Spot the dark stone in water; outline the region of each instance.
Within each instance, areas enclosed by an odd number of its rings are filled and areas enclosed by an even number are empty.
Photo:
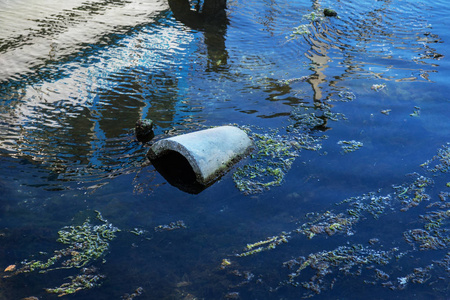
[[[150,119],[141,119],[136,122],[135,129],[135,133],[137,138],[139,142],[145,143],[149,141],[154,138],[153,125],[153,121]]]
[[[325,8],[323,12],[325,16],[329,17],[333,17],[337,16],[337,12],[331,9]]]

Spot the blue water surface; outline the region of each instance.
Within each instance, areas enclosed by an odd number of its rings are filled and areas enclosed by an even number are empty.
[[[166,1],[43,1],[38,5],[26,0],[0,1],[0,299],[55,299],[61,296],[73,299],[332,299],[448,299],[450,267],[450,176],[450,101],[449,20],[446,1],[358,1],[354,0],[336,1],[227,1],[227,22],[192,25],[174,14]],[[246,130],[256,144],[265,136],[290,149],[290,164],[282,152],[264,157],[257,150],[239,162],[211,186],[197,194],[189,194],[168,183],[146,157],[150,144],[137,141],[134,131],[135,122],[143,117],[154,120],[155,140],[216,126],[233,124]],[[281,181],[260,190],[239,190],[239,171],[258,162],[263,169],[273,163],[285,162]],[[61,234],[84,224],[91,230],[92,238],[108,245],[98,257],[92,256],[82,265],[69,265],[68,259],[81,259],[86,243],[62,243]],[[40,269],[29,269],[30,262],[44,263],[56,257],[56,263]],[[115,232],[108,240],[98,229],[103,225]],[[336,17],[323,16],[325,7],[337,11]],[[250,180],[267,180],[262,171]],[[302,148],[294,147],[307,139]],[[353,144],[349,152],[342,148]]]

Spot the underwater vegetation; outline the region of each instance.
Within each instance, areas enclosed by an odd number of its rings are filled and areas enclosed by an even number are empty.
[[[450,143],[447,143],[447,144],[441,147],[433,158],[427,161],[420,166],[424,167],[427,171],[434,173],[448,173],[450,170]]]
[[[345,115],[341,113],[335,113],[330,110],[332,106],[327,103],[321,104],[320,111],[302,104],[290,112],[289,120],[290,124],[284,128],[277,129],[265,130],[256,126],[238,126],[247,133],[252,140],[254,149],[244,166],[238,168],[233,175],[233,179],[238,189],[245,194],[255,194],[268,190],[272,187],[281,185],[286,175],[297,157],[299,157],[302,150],[320,151],[322,148],[322,141],[329,137],[321,132],[328,130],[327,124],[330,120],[335,122],[346,119]],[[343,147],[348,152],[354,151],[362,147],[362,143],[354,141],[343,141]],[[355,99],[355,95],[351,92],[345,91],[339,93],[339,101],[351,101]],[[305,79],[303,78],[284,81],[288,84],[299,80],[301,81]]]
[[[320,9],[316,9],[313,11],[307,14],[303,15],[303,19],[308,21],[312,23],[315,22],[322,22],[325,18],[326,17],[335,17],[337,16],[337,12],[332,9],[328,8],[326,8],[321,11]],[[304,35],[308,35],[311,33],[309,29],[310,24],[301,24],[293,29],[292,33],[289,35],[289,39],[288,41],[298,38],[298,36]]]
[[[448,189],[448,179],[436,176],[450,172],[450,148],[448,143],[440,148],[434,157],[421,165],[428,172],[436,178],[432,179],[418,173],[406,174],[407,180],[400,185],[392,185],[391,192],[383,194],[380,190],[359,196],[350,197],[336,203],[336,209],[323,212],[310,212],[305,214],[306,221],[295,228],[253,243],[248,243],[242,251],[234,254],[237,259],[245,259],[249,256],[258,254],[264,251],[283,251],[282,245],[304,236],[308,240],[321,237],[330,238],[337,236],[358,237],[358,224],[371,219],[371,224],[387,216],[393,216],[398,213],[409,213],[417,207],[421,206],[425,213],[414,211],[416,215],[397,239],[404,243],[393,242],[389,239],[383,245],[383,237],[379,236],[368,239],[368,246],[358,243],[347,243],[331,250],[325,250],[298,256],[290,260],[282,262],[280,266],[288,269],[285,280],[280,281],[277,286],[269,286],[270,291],[286,286],[300,287],[304,289],[303,296],[307,298],[333,288],[342,276],[361,276],[364,284],[381,286],[393,290],[403,290],[410,284],[427,284],[438,294],[448,295],[450,286],[446,283],[450,278],[450,191],[435,192],[437,188]],[[430,262],[418,260],[411,254],[425,251],[435,251]],[[406,261],[407,265],[422,264],[415,267],[401,268],[398,264]],[[249,271],[235,270],[230,273],[242,274]],[[438,200],[433,202],[432,191],[437,195]],[[227,264],[226,268],[233,268],[234,264]],[[251,274],[258,278],[261,285],[261,276]],[[389,246],[390,242],[396,246]]]
[[[415,106],[414,109],[413,113],[410,114],[410,116],[415,117],[419,117],[420,115],[421,108],[417,106]]]
[[[72,280],[71,281],[63,284],[59,287],[55,288],[47,288],[44,290],[50,293],[58,294],[59,297],[75,293],[81,290],[85,289],[89,289],[99,285],[98,281],[106,277],[103,275],[96,274],[96,267],[91,267],[89,268],[82,268],[80,273],[76,276],[70,276],[67,278]]]
[[[371,89],[377,92],[383,90],[385,87],[386,89],[386,84],[373,84],[371,87]]]
[[[136,297],[140,296],[144,291],[145,290],[141,287],[138,287],[133,293],[129,294],[126,294],[120,299],[125,300],[131,300],[135,298]]]
[[[96,273],[96,268],[92,266],[85,267],[105,256],[109,248],[109,242],[112,241],[120,230],[103,218],[100,212],[96,211],[96,219],[99,225],[93,225],[89,218],[81,225],[75,225],[63,227],[58,233],[59,237],[57,241],[67,246],[66,248],[54,251],[52,256],[45,260],[25,260],[21,262],[21,267],[17,268],[14,272],[4,277],[9,277],[24,273],[39,271],[39,273],[46,273],[50,271],[61,269],[81,269],[81,273],[76,276],[70,276],[71,281],[68,283],[63,283],[60,287],[44,289],[48,292],[62,296],[74,293],[84,289],[88,289],[100,285],[99,281],[105,276]]]
[[[239,254],[236,254],[236,256],[241,257],[249,256],[250,255],[267,250],[274,249],[278,245],[283,243],[287,243],[288,241],[289,236],[284,232],[283,231],[280,235],[271,237],[265,240],[250,244],[247,244],[245,251]]]
[[[178,229],[187,228],[183,220],[179,220],[175,222],[171,222],[167,225],[160,225],[156,226],[154,230],[157,232],[166,231],[170,231]]]
[[[359,149],[364,145],[362,144],[364,143],[353,140],[349,141],[342,140],[338,142],[338,146],[339,144],[344,152],[344,153],[348,153],[353,152]]]
[[[250,194],[259,193],[272,187],[281,185],[286,174],[289,170],[302,149],[311,150],[318,150],[322,147],[319,142],[322,137],[315,137],[306,132],[301,132],[297,129],[289,133],[282,135],[278,129],[274,129],[269,132],[263,133],[258,132],[260,129],[256,127],[241,127],[249,136],[253,141],[254,149],[249,158],[250,162],[236,170],[233,175],[233,179],[238,189],[245,194]],[[310,126],[315,126],[316,118],[313,116],[308,120]]]
[[[285,262],[282,264],[292,272],[288,275],[288,279],[280,284],[290,284],[295,287],[300,286],[318,295],[323,289],[332,288],[334,283],[335,279],[326,280],[327,275],[333,274],[337,271],[350,275],[357,275],[362,273],[363,267],[376,265],[381,266],[388,264],[393,258],[395,252],[399,250],[395,248],[389,251],[374,250],[362,245],[354,245],[350,246],[342,246],[330,251],[323,251],[311,254],[306,258],[302,256]],[[307,281],[298,282],[297,278],[301,276],[302,271],[308,268],[313,269],[314,275]],[[380,270],[373,267],[377,277],[384,278],[390,278],[387,274]]]

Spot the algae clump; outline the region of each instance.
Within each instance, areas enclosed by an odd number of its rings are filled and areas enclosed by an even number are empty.
[[[339,144],[344,152],[344,153],[348,153],[353,152],[360,149],[363,145],[363,144],[364,143],[353,140],[349,141],[342,140],[338,142],[338,146]]]
[[[249,136],[253,141],[254,146],[254,150],[250,157],[251,163],[237,169],[233,175],[233,180],[240,191],[246,194],[252,194],[261,192],[270,189],[270,187],[281,185],[286,174],[290,169],[301,149],[317,150],[321,147],[317,139],[305,133],[295,132],[297,134],[292,134],[280,135],[278,130],[273,130],[267,133],[258,133],[250,129],[250,127],[241,128],[246,131]]]
[[[22,266],[13,273],[4,277],[10,277],[22,273],[27,273],[35,271],[39,271],[39,273],[46,273],[53,270],[77,268],[82,268],[81,273],[75,277],[71,276],[71,283],[65,283],[57,288],[49,288],[45,290],[50,293],[55,293],[61,296],[74,293],[80,290],[91,288],[98,285],[97,281],[104,277],[103,275],[95,274],[96,269],[93,267],[86,268],[85,266],[99,259],[104,256],[109,248],[109,242],[114,239],[120,230],[103,218],[100,212],[95,211],[97,220],[102,224],[97,225],[93,225],[88,217],[82,225],[64,226],[58,233],[59,237],[57,241],[68,246],[63,249],[54,251],[52,256],[45,260],[25,260],[21,262]]]

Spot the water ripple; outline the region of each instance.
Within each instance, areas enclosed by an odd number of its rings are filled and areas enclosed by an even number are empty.
[[[17,44],[2,41],[0,55],[2,65],[0,90],[2,91],[0,134],[1,155],[22,158],[40,164],[58,174],[60,179],[69,180],[96,181],[139,168],[145,160],[146,148],[135,141],[133,128],[136,121],[151,111],[158,115],[157,103],[147,104],[160,95],[153,92],[155,86],[148,81],[149,77],[163,83],[160,89],[173,77],[175,86],[179,83],[171,73],[166,77],[163,70],[173,69],[180,73],[178,66],[182,61],[173,62],[173,55],[182,56],[190,42],[190,34],[175,26],[172,19],[166,19],[165,4],[157,2],[145,4],[129,1],[105,1],[101,2],[82,2],[77,8],[63,9],[56,15],[52,10],[47,12],[50,17],[34,18],[37,26],[23,29],[21,39],[17,39]],[[57,39],[58,46],[49,60],[48,45],[43,39]],[[175,117],[164,102],[161,111],[172,122]],[[70,16],[70,22],[54,22],[54,16]],[[11,41],[15,38],[5,37]]]

